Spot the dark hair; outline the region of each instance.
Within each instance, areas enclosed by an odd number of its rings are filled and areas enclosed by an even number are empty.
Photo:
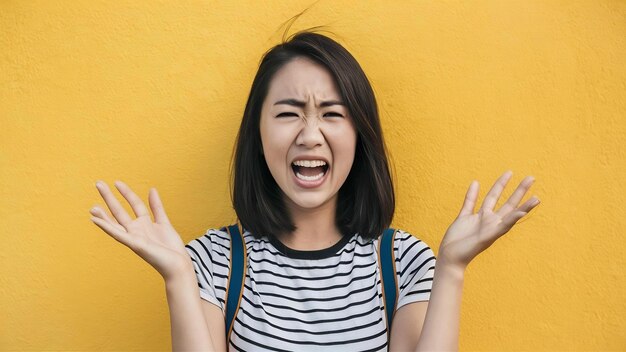
[[[356,60],[343,46],[326,36],[308,31],[300,31],[267,51],[262,58],[251,88],[238,134],[234,158],[232,197],[233,205],[242,226],[256,236],[273,236],[280,233],[294,231],[295,228],[282,197],[282,192],[270,172],[262,152],[260,129],[261,108],[268,92],[270,81],[278,70],[296,57],[306,57],[328,69],[334,78],[340,94],[354,122],[357,133],[357,142],[354,163],[346,180],[338,192],[336,224],[343,235],[357,233],[366,238],[374,238],[390,225],[395,207],[395,198],[377,106],[373,90],[364,72]]]

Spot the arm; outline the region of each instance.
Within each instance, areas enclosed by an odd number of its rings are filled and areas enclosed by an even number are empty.
[[[439,350],[454,351],[458,350],[459,323],[462,289],[464,276],[462,272],[446,266],[443,262],[438,262],[435,269],[432,288],[429,301],[421,301],[408,304],[400,308],[395,315],[391,334],[390,351],[430,351]],[[441,345],[437,345],[438,340],[445,343]]]
[[[410,303],[398,309],[394,315],[389,346],[389,351],[414,351],[421,334],[427,310],[429,305],[429,301],[419,301],[417,302]]]
[[[207,322],[209,330],[213,343],[216,348],[215,351],[223,352],[227,352],[227,346],[225,332],[225,318],[221,308],[203,299],[202,298],[201,303],[203,310],[206,323]]]
[[[489,191],[479,211],[474,214],[474,209],[478,193],[478,182],[472,182],[467,192],[463,206],[458,216],[448,229],[439,248],[439,253],[434,275],[430,299],[425,311],[414,304],[408,304],[405,312],[398,310],[398,317],[394,319],[394,324],[402,325],[403,334],[392,332],[392,339],[394,349],[400,346],[406,350],[429,351],[458,351],[460,310],[465,269],[472,259],[490,246],[500,237],[509,231],[518,221],[540,203],[534,196],[518,207],[519,203],[534,181],[530,176],[525,178],[502,207],[494,212],[495,205],[512,174],[509,170],[499,178]],[[418,321],[423,321],[423,327]]]
[[[149,194],[149,204],[155,219],[153,223],[147,208],[143,202],[125,183],[119,181],[114,184],[131,206],[136,216],[135,220],[129,215],[104,182],[97,182],[96,186],[112,213],[112,217],[99,207],[95,207],[90,210],[93,222],[109,235],[126,246],[157,270],[164,279],[170,315],[173,351],[191,350],[214,351],[217,344],[212,339],[215,327],[219,328],[219,317],[215,325],[212,319],[209,325],[203,314],[196,276],[191,259],[180,237],[170,223],[156,189],[152,188]]]
[[[458,351],[460,310],[463,284],[464,278],[464,271],[448,265],[444,262],[440,261],[436,265],[431,296],[425,316],[422,330],[416,348],[417,351],[433,351],[437,350],[454,351]]]
[[[210,333],[203,311],[196,278],[192,266],[173,278],[165,281],[167,299],[170,315],[172,347],[172,351],[216,351],[215,345]]]

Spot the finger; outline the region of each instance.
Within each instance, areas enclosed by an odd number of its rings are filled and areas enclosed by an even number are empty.
[[[496,232],[498,238],[502,236],[506,233],[522,218],[528,213],[516,210],[511,212],[506,215],[498,225],[498,229]]]
[[[473,180],[468,189],[466,193],[465,199],[459,214],[458,217],[469,215],[473,214],[479,189],[479,184],[477,180]]]
[[[510,179],[512,175],[512,171],[508,170],[502,175],[501,175],[491,188],[484,200],[480,210],[487,210],[487,209],[492,211],[498,200],[503,190]]]
[[[533,176],[528,176],[522,180],[516,189],[506,202],[496,213],[502,217],[507,214],[511,211],[517,208],[517,206],[528,190],[531,187],[535,180]]]
[[[109,223],[97,217],[91,217],[92,221],[105,232],[119,242],[131,248],[131,244],[132,242],[131,238],[127,233],[120,230]]]
[[[533,196],[525,202],[517,209],[516,210],[525,212],[529,212],[538,205],[540,204],[540,200],[535,196]]]
[[[122,195],[128,202],[133,210],[137,218],[144,216],[149,216],[148,210],[142,200],[132,191],[130,187],[123,182],[118,180],[114,183],[116,187]]]
[[[103,220],[118,228],[120,230],[125,232],[125,230],[123,226],[122,226],[109,216],[102,208],[98,206],[94,206],[91,210],[90,208],[90,214]]]
[[[126,228],[133,220],[119,202],[105,182],[99,181],[96,184],[97,189],[103,198],[109,209],[111,213],[115,218],[119,224]]]
[[[168,224],[170,223],[163,206],[157,191],[156,188],[151,188],[149,192],[149,204],[155,219],[155,222],[161,224]]]

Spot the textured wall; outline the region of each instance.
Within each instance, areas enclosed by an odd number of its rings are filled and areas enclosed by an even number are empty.
[[[292,30],[325,24],[356,57],[370,77],[378,97],[387,141],[396,169],[398,200],[394,226],[410,231],[436,249],[447,227],[459,211],[467,187],[473,178],[481,182],[480,201],[497,176],[507,169],[515,171],[506,198],[525,175],[534,175],[537,181],[531,190],[543,203],[523,222],[474,261],[468,269],[461,316],[461,350],[626,350],[625,207],[626,181],[626,1],[500,1],[399,3],[321,0],[296,23]],[[124,180],[146,198],[149,187],[157,186],[172,221],[186,242],[203,234],[206,229],[235,221],[228,194],[228,161],[254,72],[262,53],[281,38],[280,24],[309,5],[308,1],[189,2],[187,1],[0,1],[0,307],[0,350],[166,350],[170,348],[169,323],[163,281],[151,267],[98,229],[89,220],[88,208],[100,202],[94,180]]]

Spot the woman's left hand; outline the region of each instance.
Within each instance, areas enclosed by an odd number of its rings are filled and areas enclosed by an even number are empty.
[[[487,194],[479,211],[474,213],[475,206],[478,194],[479,186],[478,181],[473,181],[469,187],[461,211],[455,220],[450,226],[446,232],[439,248],[437,259],[442,264],[450,265],[464,270],[473,259],[511,229],[519,219],[523,218],[532,209],[539,204],[539,200],[534,196],[518,207],[519,203],[535,180],[532,176],[528,176],[521,181],[517,188],[504,205],[494,212],[494,208],[502,192],[512,175],[512,171],[507,171],[498,179]]]

